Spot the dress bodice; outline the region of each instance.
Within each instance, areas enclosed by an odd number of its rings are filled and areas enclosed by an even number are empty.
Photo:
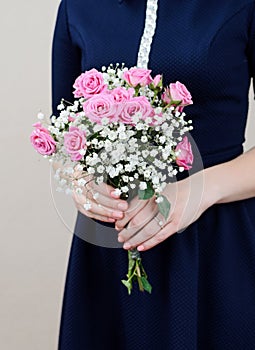
[[[165,84],[178,80],[187,86],[193,97],[194,105],[186,108],[186,112],[193,121],[194,129],[192,134],[205,162],[212,156],[218,162],[226,160],[228,154],[235,156],[242,152],[248,107],[248,92],[251,78],[255,69],[255,38],[254,1],[234,0],[223,2],[219,0],[171,0],[159,0],[157,28],[152,45],[149,66],[152,70],[154,75],[163,73]],[[63,17],[72,43],[80,57],[73,60],[76,75],[83,71],[93,67],[100,68],[111,63],[124,62],[128,66],[135,66],[140,42],[144,27],[146,0],[86,0],[86,7],[83,0],[70,1],[64,0],[62,4]],[[71,94],[71,83],[65,90],[57,88],[59,100],[59,93],[66,94]],[[177,10],[182,1],[181,11]]]

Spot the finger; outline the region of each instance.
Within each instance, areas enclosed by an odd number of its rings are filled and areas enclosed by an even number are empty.
[[[77,208],[81,213],[89,218],[98,220],[104,222],[114,223],[116,220],[113,218],[100,215],[94,213],[92,216],[90,212],[85,210],[82,206],[79,206],[79,208]]]
[[[80,209],[84,210],[91,213],[89,216],[94,218],[94,215],[98,215],[115,219],[122,219],[124,215],[123,211],[116,210],[106,207],[103,205],[97,203],[92,200],[88,200],[85,196],[74,193],[73,196],[75,202],[78,206],[80,211],[82,211]]]
[[[175,233],[176,233],[176,229],[175,225],[171,222],[170,223],[166,225],[163,229],[159,230],[156,234],[147,240],[141,243],[137,246],[138,251],[145,251],[150,249],[168,238]]]
[[[94,188],[93,189],[107,196],[111,197],[111,192],[115,190],[113,187],[103,182],[103,183],[98,184],[94,182],[90,185]]]
[[[138,197],[135,197],[130,203],[130,204],[125,212],[123,219],[117,221],[116,224],[116,229],[118,230],[122,230],[138,213],[139,212],[148,204],[148,201],[144,200],[139,200]]]
[[[150,239],[154,236],[160,231],[160,227],[156,224],[155,224],[153,218],[149,223],[134,235],[131,237],[124,243],[123,248],[128,250],[136,247],[140,245],[144,242]]]
[[[110,191],[115,189],[111,188],[107,190],[108,185],[104,184],[101,184],[100,186],[96,185],[97,184],[92,183],[90,188],[88,188],[84,191],[84,195],[89,198],[91,199],[93,198],[95,202],[104,206],[112,209],[113,210],[126,211],[128,208],[128,203],[124,200],[119,199],[114,199],[114,198],[110,196]]]
[[[140,244],[141,243],[140,239],[142,231],[146,235],[146,239],[148,239],[147,235],[147,231],[143,230],[148,226],[150,222],[157,213],[158,211],[157,207],[154,202],[149,202],[146,207],[145,207],[133,217],[128,226],[120,232],[118,238],[119,242],[124,242],[129,243],[130,247],[136,242],[137,238]],[[155,231],[148,228],[148,230],[149,234],[150,234]],[[126,244],[125,248],[128,249],[127,246]],[[117,226],[117,221],[116,224]],[[145,240],[144,238],[143,241]]]

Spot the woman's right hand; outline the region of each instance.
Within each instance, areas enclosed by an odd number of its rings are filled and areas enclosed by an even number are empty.
[[[116,196],[114,188],[104,183],[98,185],[93,181],[91,181],[85,185],[83,190],[81,194],[79,194],[75,191],[73,191],[73,199],[75,203],[77,209],[83,214],[88,217],[101,221],[110,223],[114,223],[124,217],[124,213],[128,208],[128,203],[124,200],[120,199],[119,196]],[[115,194],[113,199],[112,195],[113,192]]]

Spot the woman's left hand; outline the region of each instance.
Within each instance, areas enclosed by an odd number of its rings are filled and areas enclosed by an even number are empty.
[[[216,202],[216,196],[214,191],[204,191],[204,173],[200,172],[184,180],[177,182],[168,184],[162,194],[167,197],[171,205],[169,217],[165,220],[162,214],[158,213],[157,204],[155,201],[155,197],[148,200],[141,210],[134,215],[134,211],[128,211],[125,215],[123,219],[116,222],[116,226],[120,229],[118,240],[124,243],[124,249],[131,249],[136,247],[140,251],[144,251],[149,249],[160,243],[175,233],[182,231],[192,223],[197,220],[204,211],[210,206]],[[129,222],[127,228],[123,227]]]

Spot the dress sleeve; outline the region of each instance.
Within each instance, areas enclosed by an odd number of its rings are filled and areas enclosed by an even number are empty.
[[[62,97],[71,102],[73,101],[73,85],[75,80],[81,72],[81,51],[79,47],[73,43],[69,29],[67,12],[66,1],[62,0],[59,6],[54,32],[52,50],[52,113],[57,116],[57,107]]]

